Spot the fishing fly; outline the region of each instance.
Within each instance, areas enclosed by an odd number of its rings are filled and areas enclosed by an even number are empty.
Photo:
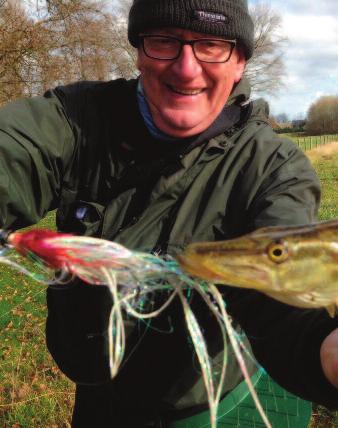
[[[123,360],[126,339],[124,321],[124,313],[139,319],[145,320],[157,317],[177,297],[181,302],[188,332],[200,365],[209,403],[211,428],[216,428],[218,407],[226,374],[227,360],[227,336],[231,344],[244,377],[257,408],[266,426],[271,427],[254,389],[234,330],[230,318],[227,314],[222,296],[217,287],[187,275],[175,260],[169,257],[161,257],[143,252],[131,251],[119,244],[101,239],[54,232],[47,230],[31,230],[26,232],[14,232],[0,231],[0,242],[5,249],[14,249],[23,256],[32,258],[40,263],[51,276],[55,270],[65,273],[60,277],[75,276],[90,284],[108,286],[113,298],[113,304],[109,319],[109,360],[111,377],[116,376]],[[187,296],[192,290],[200,295],[217,320],[223,340],[223,359],[217,383],[213,374],[212,361],[201,328],[190,306]],[[146,312],[140,309],[140,300],[166,290],[167,298],[161,307]],[[47,284],[56,280],[48,280],[36,275],[8,257],[2,256],[0,262],[5,263],[38,280]]]

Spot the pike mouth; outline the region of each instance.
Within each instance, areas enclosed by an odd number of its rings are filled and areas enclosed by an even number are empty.
[[[184,254],[179,256],[178,254],[177,259],[181,267],[187,274],[198,277],[205,280],[210,281],[214,281],[221,280],[223,277],[216,275],[213,271],[208,269],[203,263],[199,263],[197,259],[197,262],[194,257],[187,256]]]
[[[206,259],[195,254],[187,252],[177,257],[179,263],[182,269],[188,274],[211,282],[245,288],[251,288],[263,291],[270,288],[271,278],[268,271],[252,264],[240,263],[232,263],[229,259],[229,263],[223,263],[216,260]]]
[[[188,96],[194,96],[198,95],[202,93],[207,89],[203,88],[193,89],[185,88],[181,88],[171,85],[168,84],[167,86],[169,90],[179,95]]]

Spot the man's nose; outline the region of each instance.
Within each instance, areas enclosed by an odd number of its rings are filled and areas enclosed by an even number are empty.
[[[202,68],[200,63],[195,56],[192,46],[188,45],[183,45],[180,55],[175,61],[172,67],[173,71],[176,73],[178,78],[185,80],[190,80],[197,76],[202,72]]]

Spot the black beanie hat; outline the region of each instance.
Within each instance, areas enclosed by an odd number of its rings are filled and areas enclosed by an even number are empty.
[[[139,34],[144,31],[156,28],[171,27],[176,27],[213,35],[217,37],[225,37],[229,39],[236,39],[243,48],[247,59],[251,58],[254,47],[254,26],[248,11],[247,0],[134,0],[129,14],[128,33],[129,42],[135,47],[139,47]]]

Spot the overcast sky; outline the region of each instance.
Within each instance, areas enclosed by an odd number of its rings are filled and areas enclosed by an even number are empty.
[[[283,31],[289,40],[285,56],[285,62],[287,73],[285,80],[285,87],[274,97],[268,97],[272,114],[286,113],[292,118],[297,118],[301,115],[305,116],[310,104],[319,97],[325,95],[338,95],[338,0],[271,0],[271,8],[280,13],[283,19]],[[259,0],[249,0],[249,4],[253,5]]]

